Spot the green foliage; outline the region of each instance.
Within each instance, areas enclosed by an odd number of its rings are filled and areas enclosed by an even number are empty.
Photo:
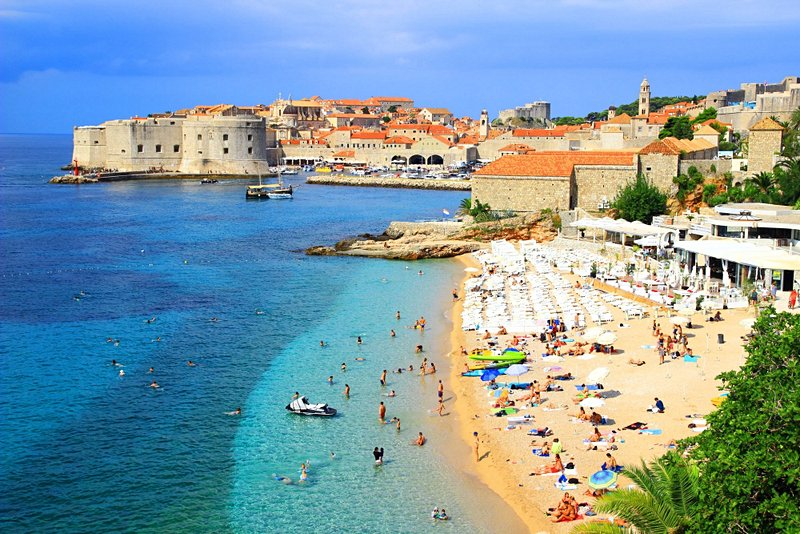
[[[704,202],[708,202],[710,198],[716,195],[717,191],[717,184],[706,184],[703,188],[702,199]]]
[[[754,335],[745,348],[748,356],[741,369],[718,375],[729,395],[719,408],[707,416],[709,428],[691,440],[698,446],[690,453],[700,466],[699,490],[700,500],[694,511],[696,518],[693,528],[698,532],[794,532],[800,523],[800,381],[800,315],[776,312],[773,308],[767,308],[753,327]]]
[[[704,110],[696,117],[692,120],[692,124],[698,124],[710,119],[716,119],[717,115],[717,110],[713,107],[709,107]]]
[[[396,105],[392,105],[386,110],[390,113],[396,113],[398,108]]]
[[[680,139],[693,139],[694,133],[688,116],[681,116],[679,117],[670,117],[667,121],[662,129],[659,133],[659,139],[662,139],[666,137],[674,137]]]
[[[492,220],[496,220],[500,217],[493,213],[489,204],[484,204],[478,199],[464,198],[460,203],[458,213],[462,215],[469,215],[473,217],[475,222],[484,222]]]
[[[587,119],[582,117],[565,116],[563,117],[557,117],[552,120],[557,125],[579,125],[587,122]]]
[[[491,123],[491,126],[497,128],[505,126],[504,122],[499,118],[495,118]]]
[[[687,195],[695,190],[697,186],[704,182],[704,178],[697,168],[694,166],[690,166],[686,173],[673,178],[673,182],[678,186],[676,197],[681,204],[685,202]]]
[[[630,182],[620,190],[612,205],[619,213],[621,217],[630,221],[638,220],[650,224],[654,216],[664,214],[666,210],[667,196],[643,176],[639,175],[636,179]]]
[[[735,143],[727,141],[721,141],[720,140],[718,149],[721,151],[734,151],[734,153],[737,149],[737,145]]]
[[[674,534],[686,532],[692,524],[693,519],[692,514],[698,503],[698,470],[673,452],[648,464],[643,462],[641,467],[630,466],[624,472],[635,484],[638,488],[617,490],[606,494],[599,498],[594,507],[596,511],[615,515],[626,521],[638,532],[653,534]],[[620,533],[633,531],[605,523],[586,523],[573,529],[573,533],[588,533],[609,532]]]
[[[390,122],[391,118],[389,116],[385,116],[381,118],[382,122],[386,123]]]
[[[709,197],[706,201],[710,207],[712,207],[729,202],[738,202],[741,200],[734,200],[727,194],[722,193]]]

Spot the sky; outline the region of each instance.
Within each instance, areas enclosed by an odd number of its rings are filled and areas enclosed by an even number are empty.
[[[278,97],[367,98],[371,96],[408,96],[420,107],[448,107],[455,115],[477,117],[484,107],[494,119],[500,110],[540,99],[552,102],[552,116],[582,115],[635,100],[642,77],[647,76],[654,96],[691,95],[738,87],[741,82],[778,82],[788,75],[800,75],[800,4],[795,0],[515,0],[224,0],[0,0],[0,133],[71,133],[71,127],[206,104],[268,104]]]

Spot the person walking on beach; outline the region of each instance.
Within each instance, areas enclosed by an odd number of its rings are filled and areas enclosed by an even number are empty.
[[[381,423],[385,423],[386,408],[384,403],[385,402],[381,401],[379,407],[379,420]]]
[[[437,395],[439,400],[443,400],[443,391],[444,389],[442,380],[440,379],[438,382],[437,391]]]
[[[440,417],[443,416],[444,404],[443,399],[439,398],[438,401],[438,403],[437,412]]]
[[[459,298],[458,293],[456,288],[454,288],[452,292],[453,301],[457,301]]]
[[[479,444],[479,435],[477,431],[475,431],[474,433],[473,431],[474,441],[473,447],[475,458],[476,463],[480,461]]]

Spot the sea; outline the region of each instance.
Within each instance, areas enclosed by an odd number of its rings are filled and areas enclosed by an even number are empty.
[[[0,482],[0,531],[13,532],[493,532],[499,517],[514,516],[509,507],[458,464],[471,453],[455,434],[455,416],[435,414],[437,380],[449,381],[452,291],[461,281],[464,266],[453,260],[400,261],[304,255],[303,249],[366,232],[381,233],[390,221],[429,219],[455,212],[465,192],[454,192],[306,185],[302,175],[288,179],[297,187],[293,200],[245,201],[243,180],[226,180],[207,186],[194,181],[162,180],[55,186],[47,183],[71,157],[71,135],[4,135],[0,137]],[[301,417],[284,409],[295,392],[338,409],[334,418]],[[440,370],[425,377],[398,369],[417,368],[424,357]],[[387,416],[401,419],[401,429],[378,423],[378,403],[387,405]],[[450,521],[434,521],[430,516],[433,507],[446,508]],[[374,466],[373,447],[385,448],[385,464]],[[410,445],[420,431],[429,438],[424,448]],[[307,481],[299,482],[300,463],[310,464]],[[412,326],[423,315],[428,325],[424,332]],[[388,385],[378,382],[383,369],[388,369]],[[342,394],[346,383],[352,388],[349,400]],[[446,407],[454,400],[446,388]]]

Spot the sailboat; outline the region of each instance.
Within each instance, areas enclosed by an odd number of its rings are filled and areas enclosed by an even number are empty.
[[[293,189],[291,185],[287,187],[283,184],[282,180],[279,178],[277,183],[266,184],[262,184],[260,174],[259,177],[259,185],[249,185],[246,190],[246,199],[289,199],[293,198]]]

